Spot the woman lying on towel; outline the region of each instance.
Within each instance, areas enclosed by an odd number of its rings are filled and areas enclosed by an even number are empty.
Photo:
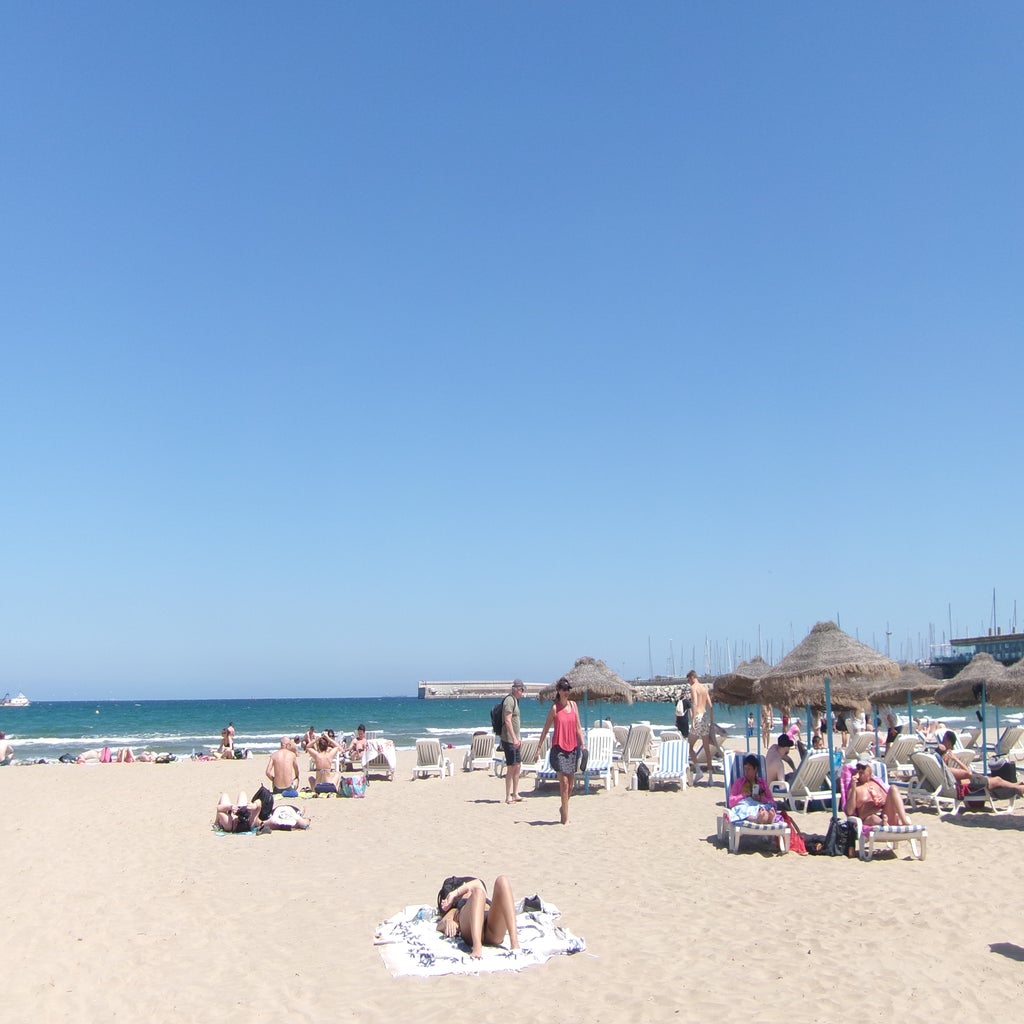
[[[743,777],[735,779],[730,790],[726,815],[732,823],[743,821],[750,821],[760,824],[772,824],[776,819],[776,811],[770,788],[765,780],[758,776],[759,760],[755,755],[747,755],[743,761]]]
[[[495,879],[493,900],[487,898],[486,886],[480,879],[472,876],[451,876],[444,881],[438,894],[437,905],[440,918],[437,930],[452,939],[458,934],[470,946],[473,959],[482,957],[482,945],[500,946],[508,933],[511,950],[519,950],[514,900],[510,883],[505,875]]]
[[[961,795],[965,794],[969,787],[993,789],[1007,789],[1024,795],[1024,785],[998,775],[991,776],[972,771],[969,765],[955,755],[956,735],[951,731],[947,731],[942,738],[942,742],[936,746],[936,753],[941,756],[953,777],[961,787]],[[1012,773],[1015,780],[1016,774],[1015,768]]]

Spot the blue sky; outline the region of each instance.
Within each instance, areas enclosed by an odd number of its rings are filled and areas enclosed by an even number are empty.
[[[53,698],[413,694],[418,678],[554,678],[587,653],[633,678],[667,666],[703,668],[705,636],[715,650],[779,655],[826,617],[868,642],[914,656],[929,637],[988,628],[994,588],[999,625],[1011,626],[1022,572],[1019,380],[1022,361],[1022,12],[1018,5],[434,4],[38,4],[7,5],[0,34],[2,273],[0,277],[0,688]]]

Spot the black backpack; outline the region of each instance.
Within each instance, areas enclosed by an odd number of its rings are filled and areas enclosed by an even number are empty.
[[[490,713],[492,728],[494,733],[500,737],[503,729],[503,714],[504,698],[493,706]]]

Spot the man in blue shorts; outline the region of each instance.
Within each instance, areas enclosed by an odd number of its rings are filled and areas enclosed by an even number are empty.
[[[507,768],[505,781],[506,795],[506,803],[510,804],[523,801],[518,791],[522,759],[519,700],[525,689],[523,681],[517,678],[513,681],[510,693],[502,701],[502,722],[501,745],[506,761]]]

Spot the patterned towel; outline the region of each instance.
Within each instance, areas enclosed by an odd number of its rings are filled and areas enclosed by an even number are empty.
[[[385,965],[393,976],[434,976],[448,974],[476,974],[500,971],[515,971],[545,962],[553,955],[577,953],[586,949],[585,941],[557,924],[558,909],[547,903],[541,911],[523,912],[521,900],[517,905],[517,926],[521,949],[514,952],[506,947],[484,947],[482,959],[471,959],[469,947],[459,938],[449,939],[437,931],[438,914],[432,906],[410,906],[377,926],[374,941],[380,948]]]

